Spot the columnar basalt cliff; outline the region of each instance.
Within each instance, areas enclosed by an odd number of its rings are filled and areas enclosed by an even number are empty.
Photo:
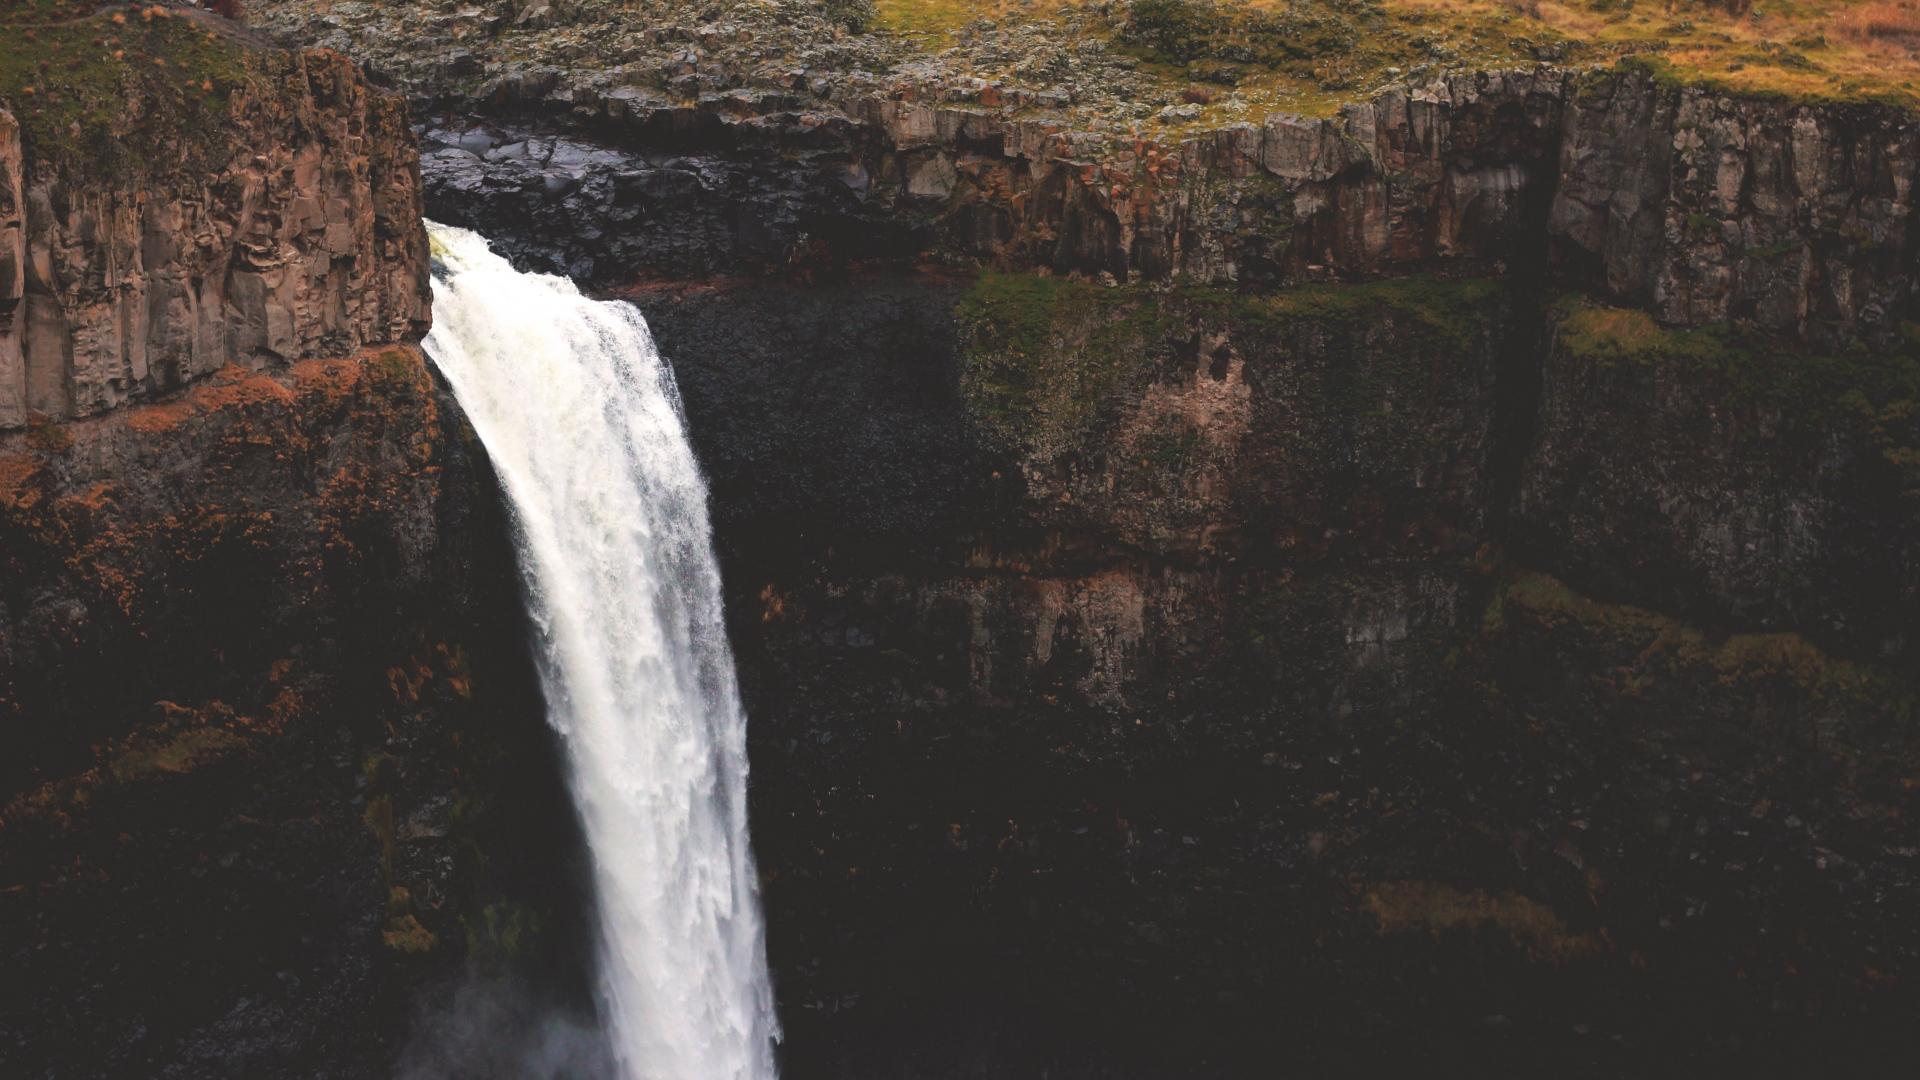
[[[10,115],[0,119],[0,268],[0,429],[23,427],[31,414],[53,419],[89,415],[178,387],[233,363],[251,368],[349,352],[362,346],[417,339],[427,322],[426,247],[420,230],[417,158],[401,102],[373,90],[342,55],[314,52],[262,58],[227,98],[216,138],[195,130],[156,140],[141,160],[105,162],[31,144]],[[136,101],[115,129],[148,133],[164,122]]]
[[[499,97],[462,104],[460,116],[499,116],[472,128],[430,131],[425,160],[429,197],[444,214],[501,233],[539,263],[611,285],[635,274],[702,275],[933,251],[960,258],[1142,280],[1254,285],[1381,276],[1446,262],[1535,265],[1542,240],[1559,279],[1653,311],[1668,326],[1733,321],[1820,344],[1891,341],[1911,301],[1912,186],[1920,152],[1908,118],[1892,106],[1750,100],[1676,84],[1634,66],[1579,72],[1542,68],[1461,75],[1391,91],[1325,120],[1280,116],[1182,137],[1093,138],[1005,107],[865,95],[842,101],[775,92],[710,94],[694,106],[649,101],[619,90],[587,101]]]
[[[427,999],[470,958],[478,971],[505,970],[537,940],[571,941],[580,901],[566,886],[570,819],[524,649],[513,565],[490,471],[413,346],[393,345],[266,374],[231,365],[166,400],[33,430],[0,443],[0,748],[0,843],[8,964],[19,974],[0,995],[0,1046],[19,1068],[97,1075],[308,1075],[316,1069],[371,1075],[388,1069]],[[503,1055],[520,1015],[502,1003]]]
[[[1620,300],[1647,307],[1667,326],[1732,321],[1827,344],[1859,338],[1885,344],[1913,312],[1914,183],[1920,162],[1920,132],[1902,109],[1745,99],[1662,84],[1645,70],[1591,75],[1577,87],[1561,138],[1560,171],[1548,233],[1558,262],[1572,281],[1589,284]]]
[[[11,114],[0,109],[0,371],[7,374],[0,382],[0,418],[11,418],[14,426],[24,418],[27,403],[23,350],[26,265],[26,231],[24,219],[23,162],[19,126]]]

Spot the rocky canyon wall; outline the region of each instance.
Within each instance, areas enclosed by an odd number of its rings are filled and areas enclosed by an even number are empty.
[[[976,88],[970,100],[931,100],[834,89],[817,94],[740,90],[669,104],[632,89],[554,97],[548,84],[501,84],[488,99],[459,102],[458,126],[429,131],[425,161],[429,192],[453,216],[511,235],[518,221],[542,221],[538,241],[514,239],[531,259],[610,285],[638,273],[687,277],[928,251],[1133,280],[1177,280],[1252,286],[1373,277],[1444,263],[1480,268],[1535,263],[1544,244],[1557,279],[1651,311],[1667,326],[1732,321],[1819,344],[1892,340],[1912,300],[1913,177],[1920,155],[1910,120],[1891,106],[1739,98],[1663,80],[1648,66],[1602,70],[1531,69],[1464,74],[1390,92],[1321,120],[1282,115],[1192,135],[1097,137],[1048,120],[1020,120],[1010,105]]]
[[[1903,351],[1846,361],[1642,327],[1645,314],[1577,297],[1526,320],[1529,291],[1498,281],[1428,277],[1258,293],[1118,288],[1014,274],[646,290],[633,293],[673,360],[713,494],[753,732],[755,823],[794,1073],[827,1076],[1022,1061],[1080,1076],[1243,1075],[1281,1054],[1311,1070],[1365,1074],[1439,1055],[1499,1072],[1572,1057],[1599,1076],[1677,1062],[1709,1071],[1838,1060],[1868,1070],[1901,1048],[1916,942],[1892,899],[1912,884],[1909,778],[1920,760],[1911,717],[1912,483],[1885,439],[1913,446],[1914,357]],[[1542,369],[1538,396],[1512,394],[1515,357]]]
[[[199,129],[173,130],[159,103],[132,102],[115,129],[143,135],[137,158],[85,156],[27,140],[12,116],[0,117],[0,429],[24,427],[31,415],[56,420],[89,415],[177,388],[233,363],[253,369],[350,352],[363,346],[418,339],[429,319],[416,155],[401,102],[373,90],[342,55],[319,52],[281,55],[261,52],[251,73],[228,95],[214,135]]]
[[[827,79],[663,97],[549,73],[433,97],[422,168],[435,214],[488,231],[523,264],[570,273],[640,304],[676,368],[713,497],[753,727],[755,821],[793,1075],[948,1075],[1020,1062],[1066,1075],[1245,1075],[1282,1056],[1307,1072],[1366,1074],[1447,1059],[1501,1074],[1575,1062],[1584,1073],[1876,1066],[1904,1050],[1919,947],[1890,900],[1912,886],[1913,729],[1920,362],[1912,348],[1914,123],[1888,106],[1730,97],[1629,63],[1608,71],[1537,68],[1446,77],[1313,118],[1119,141],[1049,120],[984,82],[937,95]]]
[[[18,1074],[185,1076],[390,1075],[401,1056],[428,1070],[513,1072],[520,1053],[585,1001],[578,843],[531,668],[506,523],[486,458],[416,345],[428,322],[428,271],[415,146],[403,106],[335,52],[283,53],[193,12],[145,11],[126,24],[101,11],[74,34],[144,34],[133,42],[174,50],[139,62],[194,105],[138,96],[67,126],[61,97],[86,88],[0,86],[0,142],[0,927],[10,978],[0,994],[0,1061]],[[488,1026],[486,1047],[473,1049],[458,1022]]]

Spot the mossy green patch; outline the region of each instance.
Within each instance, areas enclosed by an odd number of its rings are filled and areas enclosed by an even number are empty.
[[[362,814],[362,822],[376,838],[380,847],[380,855],[383,881],[391,885],[393,878],[393,861],[396,840],[394,803],[391,795],[380,795],[369,800]]]
[[[1497,280],[1481,278],[1454,279],[1424,274],[1363,283],[1335,283],[1304,285],[1245,302],[1254,313],[1268,317],[1304,319],[1325,325],[1352,328],[1367,325],[1384,312],[1409,318],[1422,335],[1435,335],[1462,349],[1483,338],[1488,329],[1491,307],[1502,299],[1503,287]]]
[[[1293,0],[1287,3],[1237,2],[1230,0],[1132,0],[1118,24],[1117,40],[1147,60],[1171,67],[1193,82],[1238,86],[1275,74],[1319,91],[1340,92],[1370,87],[1391,68],[1412,68],[1437,57],[1473,52],[1492,62],[1511,56],[1512,37],[1497,20],[1476,12],[1456,11],[1444,27],[1429,13],[1400,9],[1379,0]],[[1433,40],[1436,29],[1452,39],[1446,46]],[[1557,37],[1551,30],[1540,28],[1538,38]]]
[[[1526,632],[1571,633],[1590,643],[1599,666],[1623,658],[1627,665],[1611,670],[1617,686],[1628,694],[1642,693],[1661,679],[1683,674],[1729,688],[1758,687],[1770,680],[1784,680],[1816,700],[1851,704],[1875,712],[1891,710],[1904,718],[1913,712],[1911,691],[1879,670],[1831,656],[1796,633],[1743,633],[1718,637],[1674,618],[1632,605],[1607,603],[1576,592],[1557,579],[1543,573],[1521,570],[1511,573],[1496,596],[1500,619],[1482,625],[1486,633],[1498,634],[1516,626],[1516,616],[1525,616]]]
[[[1421,276],[1354,284],[1305,285],[1271,293],[1241,293],[1205,285],[1167,289],[1145,284],[1103,287],[1088,282],[1029,274],[986,273],[957,307],[964,357],[963,390],[970,412],[991,441],[1047,461],[1081,447],[1129,394],[1177,362],[1193,363],[1196,344],[1206,334],[1224,334],[1246,351],[1285,356],[1304,339],[1331,340],[1330,348],[1364,354],[1365,362],[1329,366],[1318,404],[1339,415],[1356,416],[1407,405],[1434,376],[1434,365],[1484,349],[1505,299],[1498,281]],[[1370,341],[1386,328],[1401,338],[1400,346],[1385,350]]]
[[[217,135],[229,127],[228,98],[249,77],[259,54],[217,23],[169,7],[104,6],[82,0],[30,0],[0,9],[0,103],[21,122],[29,155],[40,162],[102,170],[112,175],[198,167],[219,142]]]
[[[1096,426],[1119,393],[1177,348],[1177,326],[1169,320],[1158,294],[1140,287],[1106,288],[1084,282],[1036,275],[984,273],[957,308],[965,360],[962,387],[970,413],[993,442],[1049,459],[1074,448]]]
[[[1722,325],[1691,329],[1664,329],[1647,312],[1612,307],[1571,296],[1560,301],[1556,309],[1557,347],[1571,357],[1603,364],[1629,364],[1714,387],[1726,405],[1788,419],[1800,428],[1859,433],[1901,477],[1903,497],[1920,500],[1920,346],[1911,334],[1891,347],[1821,352]]]
[[[546,933],[545,921],[540,913],[526,904],[513,901],[496,901],[485,905],[476,917],[463,917],[469,956],[476,962],[486,967],[501,966],[528,958]]]

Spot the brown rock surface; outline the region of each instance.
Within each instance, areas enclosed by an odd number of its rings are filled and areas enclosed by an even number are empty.
[[[232,127],[210,172],[182,152],[176,164],[150,162],[136,175],[118,176],[67,156],[42,156],[10,116],[0,112],[0,429],[22,427],[32,413],[55,419],[89,415],[181,386],[235,362],[253,369],[418,337],[428,319],[426,261],[415,153],[399,100],[373,89],[343,56],[325,51],[290,55],[234,91],[227,105]]]

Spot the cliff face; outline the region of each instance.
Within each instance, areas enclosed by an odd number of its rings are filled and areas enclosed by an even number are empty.
[[[1251,1075],[1280,1053],[1312,1072],[1411,1067],[1436,1055],[1502,1072],[1577,1054],[1597,1076],[1665,1067],[1733,1072],[1786,1058],[1873,1069],[1899,1049],[1920,946],[1892,899],[1913,885],[1910,775],[1920,763],[1905,626],[1913,619],[1911,483],[1882,439],[1915,445],[1911,354],[1835,361],[1777,343],[1707,353],[1686,333],[1633,330],[1646,315],[1573,299],[1527,320],[1528,291],[1479,279],[1420,278],[1259,294],[1113,289],[1017,274],[973,280],[878,280],[634,293],[675,367],[713,495],[755,752],[754,823],[795,1074],[948,1074],[1013,1061],[1096,1076]],[[1515,361],[1545,368],[1538,398],[1512,392]]]
[[[1646,313],[1571,296],[1551,314],[1549,346],[1543,349],[1537,432],[1516,494],[1514,543],[1532,558],[1603,594],[1726,627],[1800,631],[1850,656],[1897,665],[1911,660],[1920,600],[1920,474],[1914,454],[1920,435],[1913,409],[1920,390],[1920,360],[1909,343],[1870,349],[1809,350],[1767,336],[1719,327],[1682,331],[1659,328]]]
[[[1580,83],[1566,113],[1559,154],[1560,167],[1548,232],[1556,261],[1572,279],[1649,310],[1664,324],[1691,326],[1730,321],[1827,344],[1861,338],[1884,345],[1912,311],[1913,186],[1920,157],[1920,138],[1909,115],[1898,109],[1745,99],[1666,86],[1644,71],[1591,75]]]
[[[1097,1076],[1248,1072],[1280,1055],[1313,1072],[1473,1061],[1496,1073],[1578,1058],[1596,1075],[1664,1068],[1767,1069],[1782,1059],[1875,1068],[1899,1052],[1920,946],[1888,900],[1912,885],[1913,641],[1920,370],[1910,343],[1913,123],[1882,107],[1731,98],[1627,69],[1461,76],[1314,121],[1275,118],[1181,143],[1069,151],[973,105],[878,102],[853,129],[792,116],[710,117],[697,144],[573,112],[575,152],[534,155],[571,212],[588,217],[607,176],[635,183],[769,139],[822,196],[767,215],[723,186],[665,189],[772,252],[754,261],[716,244],[709,270],[796,265],[807,284],[632,288],[677,370],[714,499],[756,739],[755,814],[792,1063],[801,1074],[887,1073],[1011,1061]],[[486,181],[518,137],[482,125],[427,156],[429,198],[505,234],[520,257],[615,282],[656,273],[646,201],[619,199],[633,221],[556,246],[512,223],[549,205],[526,180]],[[959,253],[1026,270],[885,281],[842,270],[839,254]]]
[[[48,57],[76,41],[94,63],[101,35],[158,53],[117,69],[118,111],[64,113],[93,89],[88,70],[30,88],[1,84],[0,229],[0,926],[10,978],[0,994],[0,1059],[18,1073],[147,1076],[387,1074],[406,1046],[425,1068],[513,1070],[519,1042],[583,1000],[576,837],[531,669],[505,521],[486,459],[418,348],[429,296],[416,157],[403,106],[335,53],[282,54],[194,12],[162,7],[19,27],[12,11],[0,33],[34,32]],[[521,991],[485,993],[486,1051],[465,1052],[417,1018],[496,974]]]
[[[33,146],[10,115],[0,119],[0,429],[23,427],[32,414],[55,420],[88,415],[168,391],[236,362],[253,369],[417,338],[427,324],[426,246],[420,231],[416,155],[401,102],[372,90],[344,56],[320,52],[262,56],[257,70],[227,97],[218,148],[206,149],[183,135],[117,176],[95,159],[78,159]],[[133,129],[161,127],[136,101],[124,124]]]
[[[277,377],[231,365],[167,400],[34,430],[0,445],[0,714],[5,715],[0,840],[8,963],[19,975],[0,996],[0,1044],[18,1068],[98,1075],[383,1073],[415,1030],[414,1015],[463,973],[512,970],[539,941],[550,951],[525,975],[555,1002],[575,991],[548,970],[581,971],[572,958],[571,820],[524,647],[515,575],[490,471],[414,346],[390,346],[341,358],[300,362]],[[499,1053],[512,1054],[515,1002],[501,1005]]]
[[[0,110],[0,370],[8,374],[0,386],[0,417],[10,418],[10,426],[16,426],[24,420],[26,404],[24,352],[23,347],[26,264],[23,179],[23,162],[19,126],[11,114]]]

